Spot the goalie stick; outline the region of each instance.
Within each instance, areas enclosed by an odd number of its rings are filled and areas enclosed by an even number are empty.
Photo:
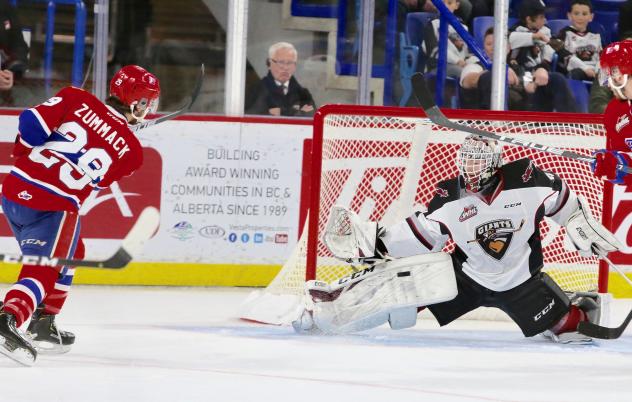
[[[587,321],[583,321],[579,322],[577,330],[580,333],[594,338],[601,339],[616,339],[620,337],[625,330],[632,319],[632,311],[630,311],[625,319],[621,325],[617,327],[606,327],[595,324]]]
[[[201,64],[199,73],[197,78],[196,83],[192,92],[189,101],[183,107],[173,112],[159,117],[154,119],[148,120],[138,124],[130,126],[129,127],[132,132],[136,132],[172,119],[185,113],[190,109],[195,102],[199,94],[204,78],[204,73],[205,71],[204,64]]]
[[[467,126],[453,122],[446,117],[440,110],[436,104],[432,95],[428,89],[423,74],[419,73],[414,73],[411,79],[413,88],[413,94],[424,110],[428,118],[434,123],[438,125],[456,130],[470,133],[495,140],[541,151],[572,159],[590,163],[595,162],[594,158],[582,155],[574,152],[561,149],[532,142],[495,134],[485,130]],[[617,165],[617,169],[628,173],[632,173],[632,167]]]
[[[117,269],[124,268],[132,259],[134,255],[141,251],[144,244],[154,233],[157,229],[159,225],[160,217],[159,211],[153,207],[147,207],[142,212],[132,228],[123,240],[118,250],[108,258],[103,260],[67,259],[43,256],[8,254],[0,254],[0,260],[5,263],[20,263],[32,265],[49,266],[76,266],[98,268]]]

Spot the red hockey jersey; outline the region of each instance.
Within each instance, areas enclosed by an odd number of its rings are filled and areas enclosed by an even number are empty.
[[[90,193],[105,188],[125,176],[129,175],[142,165],[142,145],[129,129],[124,116],[104,104],[90,93],[74,87],[67,87],[45,102],[21,113],[19,117],[19,133],[14,150],[16,161],[10,173],[3,182],[2,193],[8,199],[39,210],[78,210]]]
[[[607,134],[606,149],[625,153],[628,157],[632,156],[632,107],[629,101],[614,99],[609,102],[604,113],[604,123]]]

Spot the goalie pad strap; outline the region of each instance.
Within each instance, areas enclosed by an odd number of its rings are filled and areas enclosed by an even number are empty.
[[[376,265],[374,270],[364,274],[362,279],[357,281],[346,281],[342,287],[336,284],[323,288],[324,283],[312,282],[310,291],[312,295],[320,294],[313,306],[314,323],[323,331],[329,333],[344,333],[365,330],[378,326],[390,320],[393,312],[392,324],[395,329],[413,325],[410,312],[414,310],[416,319],[416,307],[437,303],[453,299],[458,294],[453,265],[449,254],[441,253],[426,254],[389,261]],[[329,298],[323,297],[323,291],[332,296]]]

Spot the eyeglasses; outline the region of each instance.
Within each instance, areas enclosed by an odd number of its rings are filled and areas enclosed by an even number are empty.
[[[289,67],[294,66],[296,65],[296,61],[285,61],[281,60],[269,59],[274,63],[284,67]]]

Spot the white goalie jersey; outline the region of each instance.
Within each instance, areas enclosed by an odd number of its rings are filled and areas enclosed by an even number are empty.
[[[449,237],[456,243],[453,258],[454,264],[479,284],[494,291],[503,291],[511,289],[524,282],[543,267],[543,258],[539,224],[545,216],[564,226],[568,219],[578,208],[577,197],[557,175],[539,170],[530,159],[522,159],[503,165],[497,177],[499,181],[494,192],[486,196],[465,192],[460,177],[441,182],[437,186],[435,194],[426,213],[413,215],[397,225],[387,228],[381,239],[390,256],[397,258],[442,250]]]

